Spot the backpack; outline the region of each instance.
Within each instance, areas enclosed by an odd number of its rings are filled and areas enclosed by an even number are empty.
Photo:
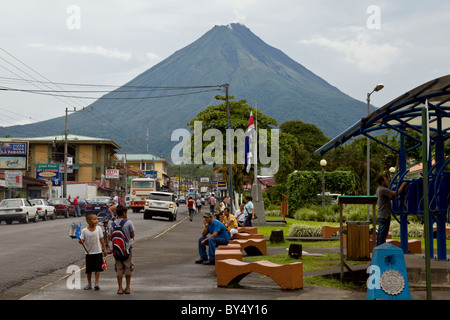
[[[111,239],[113,250],[113,254],[114,258],[120,261],[124,261],[128,259],[130,255],[130,245],[127,239],[123,230],[123,226],[128,221],[126,219],[121,220],[119,225],[117,225],[117,221],[113,222],[112,225],[113,230],[111,235]]]

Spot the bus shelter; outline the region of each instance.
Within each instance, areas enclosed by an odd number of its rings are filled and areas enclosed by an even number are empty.
[[[390,189],[395,190],[404,182],[409,182],[403,194],[396,194],[392,201],[392,210],[394,218],[400,223],[401,249],[408,254],[408,215],[423,215],[425,206],[428,208],[429,226],[428,232],[433,236],[433,228],[436,223],[437,251],[437,260],[446,260],[447,251],[446,246],[446,224],[450,207],[449,199],[450,191],[450,157],[445,154],[445,142],[450,136],[450,74],[427,82],[403,94],[359,121],[314,152],[322,155],[358,136],[362,135],[389,148],[398,154],[399,169],[390,184]],[[428,135],[427,165],[422,167],[428,168],[426,176],[428,181],[424,181],[423,176],[409,179],[408,174],[407,154],[416,148],[421,147],[423,139],[418,139],[410,134],[411,130],[423,135]],[[385,130],[392,130],[400,134],[400,148],[393,147],[377,139],[376,133]],[[428,117],[428,130],[422,126],[422,109],[427,109]],[[405,145],[405,136],[415,141],[415,145],[407,149]],[[423,189],[423,183],[428,183],[428,196],[424,198]],[[434,255],[433,241],[429,241],[430,253]]]

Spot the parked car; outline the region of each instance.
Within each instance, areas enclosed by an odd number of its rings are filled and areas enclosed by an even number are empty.
[[[48,201],[50,205],[54,206],[56,214],[58,215],[62,215],[66,218],[67,218],[71,215],[76,216],[76,213],[74,205],[67,199],[65,198],[53,198]]]
[[[144,219],[150,219],[154,216],[159,216],[168,217],[170,221],[175,221],[177,217],[177,212],[178,208],[175,195],[173,193],[152,191],[149,195],[148,199],[145,201],[144,214]]]
[[[87,200],[87,202],[85,212],[86,215],[92,213],[96,214],[96,215],[101,212],[103,212],[109,207],[111,200],[111,198],[107,196],[100,196],[98,197],[92,198]]]
[[[178,202],[181,203],[186,203],[186,198],[182,195],[180,195],[178,199]]]
[[[0,222],[4,220],[7,224],[11,224],[15,220],[21,223],[28,223],[30,219],[36,222],[40,219],[36,209],[27,199],[23,198],[15,198],[13,199],[5,199],[0,202]]]
[[[44,221],[48,220],[49,217],[53,221],[56,217],[56,212],[55,207],[51,205],[44,199],[34,199],[30,200],[30,202],[37,210],[39,217],[40,218]]]

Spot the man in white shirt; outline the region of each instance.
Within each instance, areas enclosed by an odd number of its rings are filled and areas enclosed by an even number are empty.
[[[241,203],[239,209],[235,211],[235,216],[237,220],[239,226],[242,227],[245,220],[244,205],[245,204]]]

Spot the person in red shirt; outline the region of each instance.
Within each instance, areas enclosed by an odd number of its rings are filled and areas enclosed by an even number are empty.
[[[193,221],[193,217],[196,211],[195,201],[191,198],[193,197],[189,197],[189,198],[187,202],[186,206],[189,211],[189,217],[190,221]]]
[[[82,216],[81,215],[80,208],[78,201],[79,196],[76,196],[74,199],[73,204],[74,204],[77,216],[78,217]]]

